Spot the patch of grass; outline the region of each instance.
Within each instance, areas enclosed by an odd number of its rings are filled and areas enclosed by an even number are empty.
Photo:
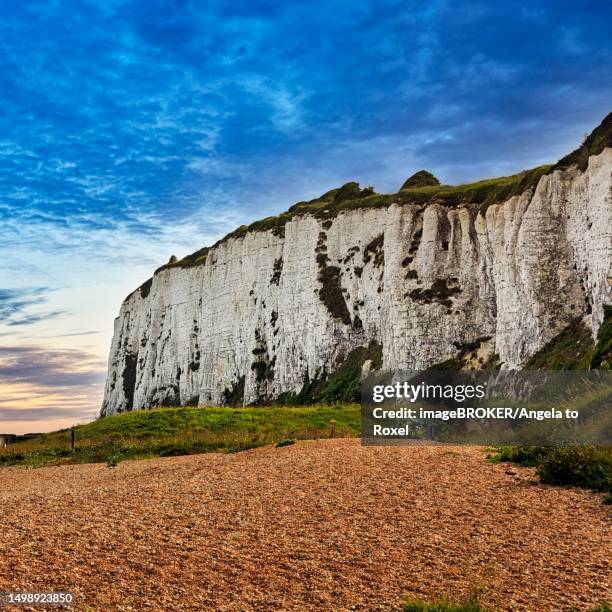
[[[371,370],[379,370],[382,366],[382,345],[372,340],[367,346],[356,348],[347,355],[335,372],[328,374],[324,371],[319,373],[311,380],[306,380],[299,394],[291,393],[284,393],[277,399],[278,403],[286,405],[306,405],[314,403],[351,403],[360,401],[360,390],[362,379],[362,369],[366,361],[371,360]]]
[[[479,601],[477,594],[473,594],[462,603],[454,603],[445,598],[441,598],[435,603],[429,603],[419,599],[410,599],[404,603],[403,612],[486,612],[486,610]]]
[[[287,446],[289,446],[295,444],[296,440],[291,438],[285,438],[281,440],[276,444],[276,448],[281,448]]]
[[[549,451],[549,447],[535,446],[503,446],[492,450],[494,454],[490,455],[489,459],[491,463],[507,462],[511,462],[528,467],[536,467],[543,456]]]
[[[179,455],[209,452],[234,452],[269,444],[285,439],[309,439],[330,437],[331,432],[338,437],[357,437],[360,430],[360,410],[357,404],[333,404],[294,407],[282,406],[237,408],[221,407],[194,407],[164,408],[126,412],[76,427],[76,448],[74,453],[70,453],[70,429],[40,435],[0,450],[0,466],[23,464],[36,467],[45,465],[98,462],[112,464],[129,459]]]
[[[591,332],[581,320],[577,319],[550,341],[524,364],[526,369],[560,370],[588,370],[591,363],[595,346],[591,336]]]
[[[107,461],[107,467],[112,468],[117,467],[120,462],[122,458],[120,453],[113,453],[108,456]]]
[[[141,298],[146,299],[150,292],[152,286],[153,278],[150,278],[141,285],[127,296],[124,300],[127,300],[133,295],[137,292],[140,292]]]
[[[604,305],[604,319],[598,331],[596,343],[592,339],[590,329],[579,319],[575,320],[529,359],[525,364],[525,369],[566,370],[609,369],[612,358],[612,305]]]
[[[209,247],[204,247],[191,254],[186,256],[179,260],[175,258],[171,259],[168,263],[162,266],[155,271],[155,274],[163,270],[174,268],[187,268],[202,265],[206,262],[211,248]]]

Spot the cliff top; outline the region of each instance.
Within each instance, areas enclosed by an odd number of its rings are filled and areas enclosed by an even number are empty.
[[[358,182],[352,182],[331,190],[312,200],[299,202],[290,207],[286,212],[259,220],[249,225],[242,225],[210,247],[205,247],[177,261],[163,265],[156,272],[175,267],[185,268],[205,263],[209,250],[230,239],[242,237],[250,232],[270,231],[279,236],[284,235],[285,225],[296,216],[309,215],[323,219],[332,219],[342,212],[364,208],[384,208],[394,204],[407,205],[411,204],[424,205],[435,202],[451,207],[456,207],[462,204],[479,204],[483,214],[490,204],[503,201],[526,190],[535,186],[541,177],[551,171],[554,166],[546,165],[510,176],[482,180],[473,183],[458,185],[441,185],[434,176],[427,172],[432,179],[426,179],[423,185],[411,187],[404,186],[416,177],[418,182],[423,175],[419,172],[410,177],[399,192],[391,194],[377,194],[372,187],[361,188]]]
[[[210,249],[232,238],[240,238],[249,232],[272,231],[275,235],[284,236],[285,224],[298,215],[311,215],[318,218],[331,219],[344,211],[362,208],[384,208],[393,204],[406,205],[410,204],[425,205],[436,202],[450,207],[469,204],[478,205],[483,215],[491,204],[499,203],[535,187],[541,177],[555,170],[576,166],[583,171],[587,168],[589,156],[601,153],[605,148],[612,147],[612,113],[609,113],[598,127],[587,137],[579,148],[552,165],[545,165],[510,176],[486,179],[471,183],[458,185],[442,185],[434,175],[425,170],[420,170],[407,179],[396,194],[377,194],[372,187],[361,188],[358,182],[350,182],[338,188],[333,189],[312,200],[299,202],[290,207],[286,212],[259,220],[249,225],[242,225],[210,247],[205,247],[188,256],[160,267],[156,272],[173,267],[190,267],[203,264]]]
[[[606,148],[612,148],[612,111],[603,119],[602,123],[591,132],[585,139],[580,147],[557,162],[554,169],[562,169],[575,165],[582,171],[586,170],[588,163],[588,158],[593,155],[598,155]]]

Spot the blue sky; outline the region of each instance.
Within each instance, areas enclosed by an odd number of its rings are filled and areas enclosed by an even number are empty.
[[[363,2],[299,2],[80,1],[0,2],[0,430],[23,431],[46,429],[93,417],[98,410],[113,319],[123,298],[172,254],[181,256],[215,240],[239,224],[267,216],[351,180],[392,192],[414,171],[426,167],[445,182],[454,183],[513,172],[557,159],[571,150],[612,108],[612,5],[600,2]]]

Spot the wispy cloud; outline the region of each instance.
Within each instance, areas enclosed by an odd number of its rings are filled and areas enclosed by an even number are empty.
[[[0,429],[2,426],[2,422],[23,423],[26,425],[25,430],[29,431],[31,422],[42,423],[51,420],[61,419],[70,422],[76,422],[86,420],[90,420],[96,413],[89,407],[68,407],[64,405],[52,407],[14,408],[3,408],[0,404]],[[2,431],[2,433],[12,433],[6,432]]]
[[[0,289],[0,320],[5,320],[10,319],[19,314],[27,307],[40,304],[45,301],[45,295],[49,289],[42,287],[37,288],[15,289]]]
[[[0,347],[0,430],[6,430],[24,432],[33,429],[46,429],[45,423],[49,421],[66,424],[74,421],[93,418],[99,411],[106,363],[96,355],[82,350],[53,350],[32,346]]]
[[[33,306],[38,306],[45,303],[47,294],[50,290],[44,287],[36,288],[12,289],[0,289],[0,323],[4,323],[10,327],[23,326],[50,320],[68,313],[63,310],[56,310],[34,313],[25,312]]]
[[[33,384],[37,386],[70,388],[83,387],[102,382],[106,369],[104,361],[88,352],[74,349],[52,350],[41,347],[23,346],[13,346],[9,347],[0,347],[0,383],[24,383]]]

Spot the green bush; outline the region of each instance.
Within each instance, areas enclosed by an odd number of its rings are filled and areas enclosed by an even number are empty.
[[[403,607],[403,612],[486,612],[486,610],[479,602],[477,595],[472,595],[462,603],[453,603],[442,597],[437,603],[428,603],[418,599],[411,599],[406,602]]]
[[[591,336],[591,331],[581,319],[576,319],[530,358],[525,365],[525,369],[532,370],[589,370],[595,346]]]
[[[442,597],[437,603],[428,603],[418,599],[411,599],[405,602],[403,608],[403,612],[487,612],[487,609],[482,606],[479,601],[477,595],[473,595],[462,603],[457,603],[451,602]],[[612,612],[612,607],[606,600],[594,607],[589,612]]]
[[[295,444],[295,440],[291,438],[284,438],[286,439],[282,439],[276,444],[276,448],[280,448],[291,445]]]
[[[121,455],[118,453],[112,453],[114,454],[110,454],[107,458],[107,467],[112,468],[117,467],[120,462],[122,459]]]
[[[609,493],[604,499],[604,503],[612,503],[612,447],[581,447],[577,446],[565,447],[519,446],[503,446],[495,449],[495,454],[488,457],[492,463],[505,462],[511,462],[524,466],[535,467],[542,483],[554,485],[571,486],[576,486]]]
[[[583,487],[599,491],[612,492],[612,448],[578,447],[557,447],[542,455],[537,468],[538,474],[543,483],[558,485],[570,485]]]
[[[527,467],[536,467],[539,463],[542,457],[551,450],[547,447],[535,446],[505,446],[495,449],[495,454],[490,457],[491,462],[495,463],[504,462],[512,462]]]

